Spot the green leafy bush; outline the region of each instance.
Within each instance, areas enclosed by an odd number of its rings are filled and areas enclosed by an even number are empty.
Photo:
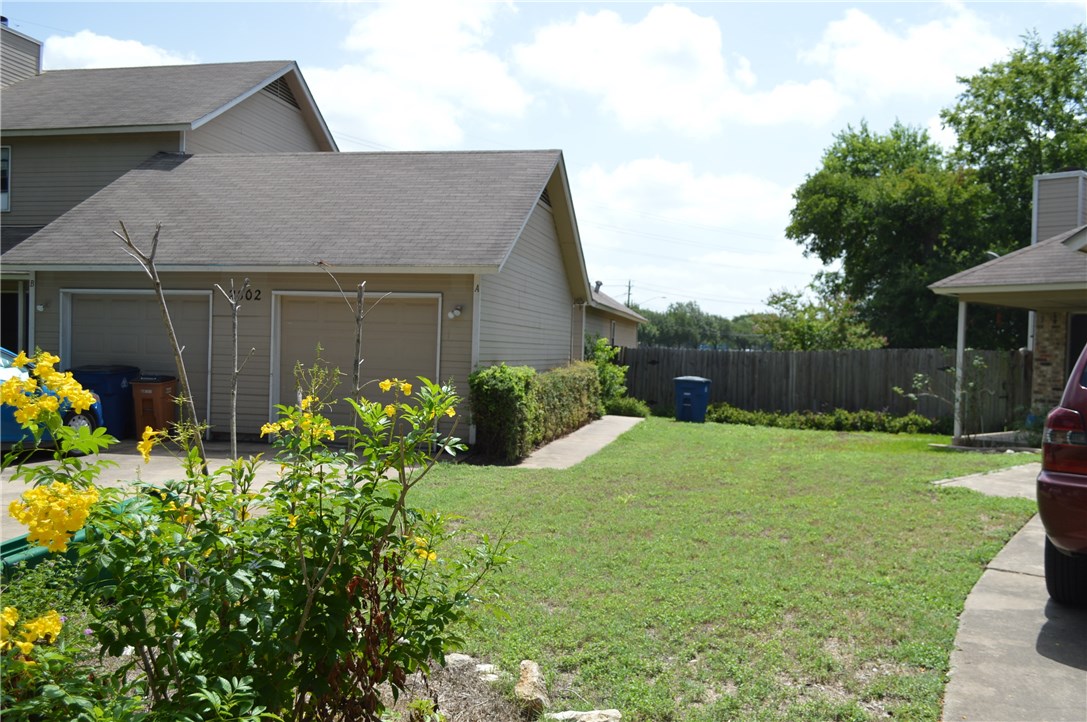
[[[601,409],[599,376],[595,365],[587,362],[577,362],[539,374],[529,367],[509,367],[503,364],[476,371],[469,378],[473,419],[477,428],[476,449],[498,461],[513,463],[527,456],[537,446],[576,430],[600,414]]]
[[[537,377],[535,369],[525,366],[511,367],[503,364],[480,369],[470,375],[469,384],[473,422],[476,427],[476,450],[503,461],[512,462],[528,456],[534,445],[534,431],[538,411],[529,392]]]
[[[607,414],[613,415],[644,418],[649,416],[651,412],[650,408],[644,401],[631,397],[624,396],[619,398],[606,402],[605,406]]]
[[[916,413],[898,417],[882,412],[863,410],[852,412],[842,409],[836,409],[827,413],[818,413],[807,411],[787,413],[743,410],[725,403],[709,406],[706,417],[708,421],[731,424],[809,430],[858,431],[874,431],[892,433],[933,433],[933,421]]]
[[[615,360],[618,356],[620,349],[610,345],[606,339],[597,337],[588,350],[587,359],[596,367],[600,384],[600,394],[601,400],[605,407],[611,402],[621,398],[626,394],[626,375],[629,367],[617,364]]]

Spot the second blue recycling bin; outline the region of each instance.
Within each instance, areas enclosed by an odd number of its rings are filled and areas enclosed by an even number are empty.
[[[134,366],[120,365],[87,365],[72,369],[73,377],[84,387],[99,395],[105,426],[109,434],[119,439],[128,438],[134,436],[134,414],[131,382],[140,375],[140,369]]]
[[[709,392],[712,381],[706,378],[694,376],[683,376],[674,378],[675,389],[676,417],[677,421],[704,423],[709,400]]]

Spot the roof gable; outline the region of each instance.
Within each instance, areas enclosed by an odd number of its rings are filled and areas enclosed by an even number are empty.
[[[4,134],[14,136],[81,132],[124,132],[154,130],[192,130],[225,112],[238,103],[281,78],[288,84],[316,135],[331,150],[335,150],[335,144],[313,100],[297,66],[293,61],[263,61],[257,62],[49,71],[4,88],[0,96],[1,120]]]
[[[157,222],[164,226],[157,261],[163,270],[226,268],[281,270],[314,269],[317,263],[370,271],[496,272],[507,257],[546,187],[554,199],[556,183],[563,187],[560,150],[539,151],[424,153],[320,153],[182,156],[161,154],[111,184],[3,256],[5,267],[39,269],[70,267],[107,270],[135,266],[112,233],[123,219],[137,243],[150,238]],[[571,286],[588,286],[578,244],[575,249],[563,249],[564,258],[574,253],[581,278],[571,275]],[[577,240],[572,215],[556,213],[556,225],[567,227],[559,234]]]

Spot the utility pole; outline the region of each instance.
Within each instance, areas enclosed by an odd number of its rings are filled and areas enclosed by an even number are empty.
[[[627,293],[626,304],[629,308],[631,301],[632,281],[628,279],[628,286]]]

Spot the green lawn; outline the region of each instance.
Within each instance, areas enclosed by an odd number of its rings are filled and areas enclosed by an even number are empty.
[[[487,617],[469,636],[468,651],[515,671],[521,658],[536,659],[546,672],[555,709],[618,708],[626,720],[866,720],[892,714],[895,719],[938,720],[950,652],[964,599],[988,562],[1035,510],[1032,500],[988,498],[966,489],[933,487],[930,481],[1036,460],[1033,456],[946,453],[926,448],[936,438],[782,430],[649,419],[584,463],[565,471],[444,465],[419,487],[416,503],[468,517],[470,525],[518,539],[517,562],[496,579],[508,619]]]

